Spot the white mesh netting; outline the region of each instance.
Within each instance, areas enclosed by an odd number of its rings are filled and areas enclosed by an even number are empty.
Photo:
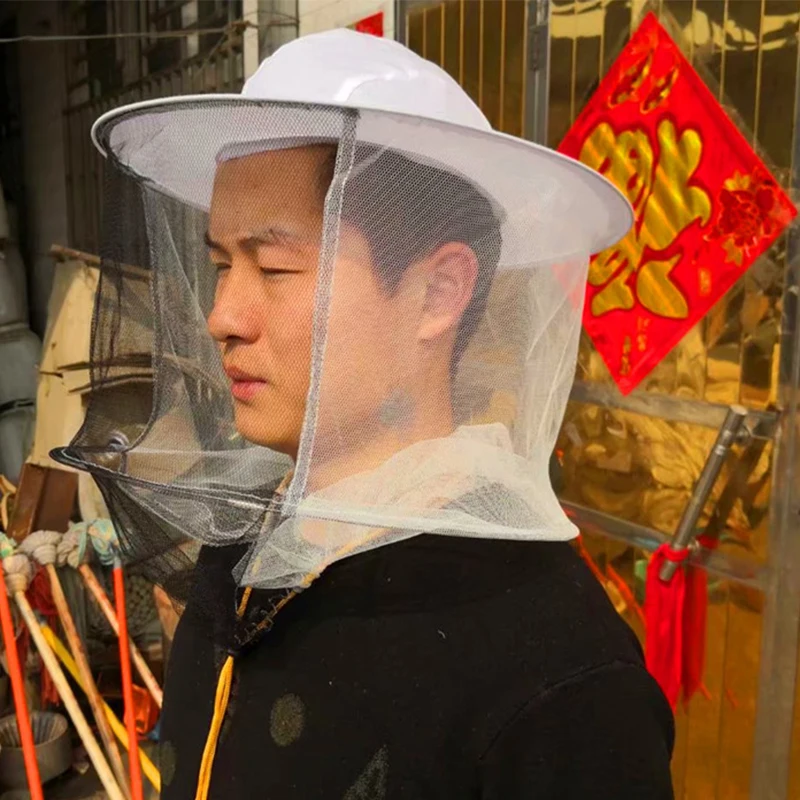
[[[334,560],[417,533],[560,540],[575,535],[549,486],[548,463],[573,379],[590,242],[576,240],[572,220],[584,211],[580,182],[559,159],[520,159],[519,143],[439,123],[372,112],[217,99],[209,103],[175,103],[122,115],[99,134],[110,157],[101,282],[95,313],[92,361],[94,390],[84,427],[60,459],[93,472],[104,493],[129,560],[140,562],[161,583],[191,565],[198,545],[248,545],[236,574],[242,583],[264,588],[302,586]],[[195,132],[191,143],[175,134],[183,126]]]

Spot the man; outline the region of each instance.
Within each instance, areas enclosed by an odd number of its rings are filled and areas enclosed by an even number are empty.
[[[216,798],[328,799],[669,798],[672,731],[671,709],[644,668],[639,645],[567,542],[575,533],[552,494],[546,466],[571,382],[588,254],[622,236],[631,216],[626,206],[602,179],[546,151],[493,133],[480,113],[448,76],[396,44],[344,31],[297,40],[264,63],[239,98],[189,98],[117,111],[99,122],[94,136],[136,191],[124,200],[126,214],[140,207],[148,248],[143,254],[127,226],[107,255],[95,340],[105,369],[120,369],[145,341],[153,353],[155,393],[149,413],[135,425],[110,405],[99,405],[65,458],[93,470],[103,486],[130,557],[149,565],[175,558],[175,543],[186,538],[203,543],[173,646],[162,725],[161,767],[165,800]],[[144,293],[132,260],[145,264],[151,308]],[[115,427],[111,444],[87,446]],[[215,276],[196,246],[204,238]],[[222,369],[228,380],[225,395],[214,377]]]

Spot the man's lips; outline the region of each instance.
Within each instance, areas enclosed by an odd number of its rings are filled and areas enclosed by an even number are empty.
[[[241,401],[246,401],[251,399],[263,388],[267,385],[267,382],[259,378],[234,367],[225,367],[225,371],[231,382],[231,393],[234,398]]]

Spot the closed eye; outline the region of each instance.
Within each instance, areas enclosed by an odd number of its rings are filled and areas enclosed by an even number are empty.
[[[261,267],[260,271],[263,276],[270,278],[278,278],[282,277],[287,278],[294,275],[300,274],[301,270]]]

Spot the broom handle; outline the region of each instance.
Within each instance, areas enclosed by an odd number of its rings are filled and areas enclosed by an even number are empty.
[[[103,588],[100,584],[89,565],[81,564],[79,570],[88,588],[106,617],[115,634],[119,637],[119,623],[114,609]],[[129,643],[132,659],[142,680],[159,708],[163,706],[163,693],[140,651],[129,637]]]
[[[47,642],[72,677],[80,687],[84,688],[79,675],[78,668],[66,647],[50,628],[46,625],[42,625],[42,631]],[[143,772],[158,793],[162,790],[159,771],[144,751],[139,749],[139,757]],[[127,751],[129,743],[126,729],[105,701],[103,701],[103,708],[115,735]]]
[[[23,591],[14,592],[14,598],[38,650],[85,748],[103,786],[110,800],[126,800],[117,783],[105,757],[87,722],[69,685],[68,681],[52,651],[47,644],[35,615]]]
[[[115,776],[124,794],[129,797],[127,790],[127,776],[116,741],[102,707],[103,701],[91,670],[89,662],[61,584],[56,568],[53,564],[46,564],[45,568],[50,582],[53,599],[70,648],[79,670],[85,693]]]
[[[0,560],[0,581],[2,585],[0,592],[0,620],[15,708],[18,728],[22,745],[24,762],[28,786],[32,800],[44,800],[30,717],[28,710],[24,684],[24,677],[19,658],[14,627],[1,559]]]
[[[123,570],[118,561],[113,570],[115,596],[120,632],[118,637],[120,653],[120,660],[125,713],[125,720],[129,742],[130,786],[134,800],[143,800],[143,789],[141,771],[138,755],[138,739],[133,698],[131,667],[130,645],[128,631]]]

